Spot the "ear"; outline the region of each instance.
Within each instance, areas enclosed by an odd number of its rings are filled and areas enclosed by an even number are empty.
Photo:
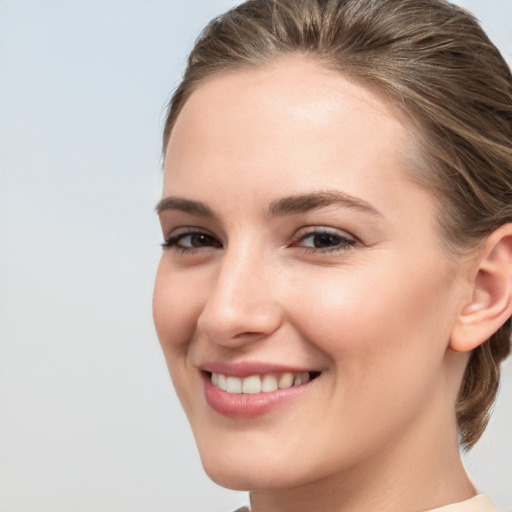
[[[483,248],[479,250],[473,269],[471,283],[471,299],[464,306],[453,329],[449,347],[458,352],[469,352],[490,338],[506,321],[512,314],[512,222],[502,226],[492,233],[486,240]]]

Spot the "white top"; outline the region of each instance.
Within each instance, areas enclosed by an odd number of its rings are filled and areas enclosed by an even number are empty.
[[[478,495],[463,502],[456,503],[427,511],[428,512],[498,512],[488,497],[484,495]],[[250,512],[249,507],[243,507],[234,512]]]
[[[463,502],[456,503],[429,511],[427,512],[498,512],[488,497],[484,495],[478,495]]]

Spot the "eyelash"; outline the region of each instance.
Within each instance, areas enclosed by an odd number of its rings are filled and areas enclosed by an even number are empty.
[[[302,249],[306,252],[318,252],[327,253],[344,251],[354,246],[358,242],[353,238],[346,236],[335,230],[331,230],[324,228],[316,228],[304,234],[291,244],[292,247],[298,247]],[[336,241],[337,245],[322,247],[308,247],[297,245],[298,243],[303,242],[309,238],[322,237],[331,237],[331,241]]]
[[[202,231],[192,230],[190,231],[186,231],[170,237],[165,237],[163,242],[161,245],[164,250],[171,249],[183,253],[201,249],[214,247],[215,248],[219,248],[223,245],[218,241],[211,235]],[[179,245],[179,243],[188,237],[195,237],[193,236],[204,237],[213,242],[211,245],[206,245],[194,247],[184,247]]]
[[[314,228],[300,236],[287,247],[297,247],[308,253],[328,253],[345,251],[357,244],[357,240],[348,236],[343,235],[337,231],[324,228]],[[164,250],[173,250],[182,253],[186,253],[205,249],[222,248],[222,243],[218,241],[215,237],[203,231],[191,230],[170,237],[166,237],[161,245]],[[338,245],[322,247],[313,247],[302,246],[299,244],[309,238],[322,237],[331,237],[332,240]],[[201,245],[189,247],[183,247],[178,244],[188,237],[195,237],[205,237],[205,242],[210,242],[210,245]]]

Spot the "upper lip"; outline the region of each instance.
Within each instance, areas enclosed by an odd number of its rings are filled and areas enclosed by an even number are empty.
[[[314,370],[311,368],[295,367],[291,366],[271,363],[242,361],[238,362],[214,361],[210,361],[199,364],[198,368],[203,371],[241,378],[256,375],[262,375],[274,373],[299,373]]]

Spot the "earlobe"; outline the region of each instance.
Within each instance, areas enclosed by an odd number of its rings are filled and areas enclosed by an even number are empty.
[[[489,236],[479,254],[476,270],[473,274],[471,299],[463,308],[454,327],[450,343],[450,349],[460,352],[468,352],[489,339],[506,321],[512,315],[512,223],[500,227]]]

